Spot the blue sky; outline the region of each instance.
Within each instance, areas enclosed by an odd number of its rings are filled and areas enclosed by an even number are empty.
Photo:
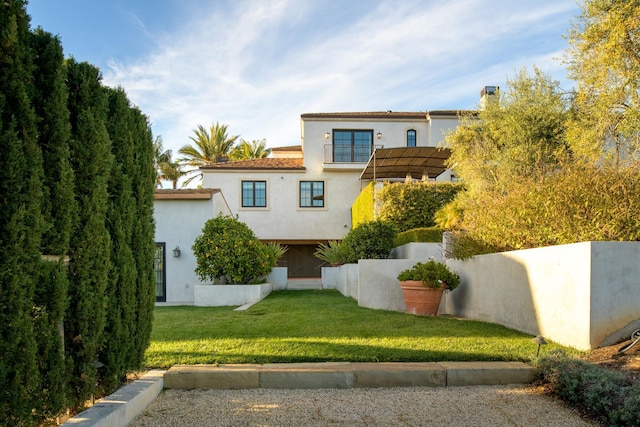
[[[161,134],[165,147],[176,151],[188,142],[196,126],[218,122],[229,125],[230,134],[249,140],[266,138],[269,147],[300,145],[300,113],[363,111],[422,111],[446,109],[469,109],[476,108],[483,85],[502,85],[524,66],[530,71],[534,64],[560,82],[563,89],[572,89],[561,60],[567,45],[563,37],[580,10],[576,0],[144,0],[30,0],[27,8],[33,28],[39,26],[60,37],[66,55],[99,66],[106,86],[124,86],[131,101],[149,117],[155,137]]]

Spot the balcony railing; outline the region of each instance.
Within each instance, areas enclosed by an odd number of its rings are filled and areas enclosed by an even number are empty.
[[[383,145],[363,146],[326,144],[324,147],[324,163],[367,163],[369,160],[374,149],[383,148]]]

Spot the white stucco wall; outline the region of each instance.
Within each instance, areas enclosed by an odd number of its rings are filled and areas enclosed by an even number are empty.
[[[450,292],[445,292],[440,308],[440,312],[499,324],[534,335],[541,335],[557,343],[583,350],[587,350],[628,340],[632,332],[640,327],[640,242],[586,242],[573,244],[477,256],[467,260],[447,260],[446,264],[461,275],[461,286]],[[403,259],[363,260],[351,265],[357,272],[348,276],[339,272],[344,266],[327,275],[331,286],[356,299],[359,305],[368,308],[404,311],[404,301],[397,277],[399,272],[414,265],[419,260]],[[349,292],[355,283],[358,289],[357,293]]]
[[[225,170],[224,173],[204,173],[204,185],[215,185],[222,188],[233,215],[238,215],[238,219],[248,225],[260,239],[277,240],[322,240],[341,239],[351,228],[350,208],[360,191],[360,184],[356,175],[343,172],[335,172],[322,175],[316,175],[299,171],[235,171]],[[263,180],[267,182],[267,208],[242,208],[241,203],[241,180]],[[300,180],[316,180],[325,182],[325,208],[299,208],[299,184]]]
[[[540,334],[558,343],[586,350],[628,339],[632,330],[640,326],[640,242],[586,242],[573,244],[477,256],[465,261],[447,260],[447,264],[461,274],[462,285],[453,292],[447,302],[446,309],[448,313],[497,323],[536,335]]]
[[[212,194],[211,199],[156,199],[154,203],[154,217],[156,225],[155,241],[166,245],[165,271],[166,275],[166,303],[194,303],[194,286],[201,283],[195,273],[196,260],[191,248],[196,237],[201,233],[205,222],[221,213],[230,214],[223,197],[220,193]],[[173,256],[173,250],[177,245],[181,251],[181,255],[178,259]]]

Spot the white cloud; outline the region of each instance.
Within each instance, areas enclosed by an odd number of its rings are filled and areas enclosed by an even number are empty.
[[[135,63],[111,63],[105,73],[104,83],[125,86],[131,100],[150,116],[155,134],[162,134],[166,148],[177,149],[186,143],[196,125],[218,121],[229,125],[231,133],[250,139],[267,138],[269,146],[300,144],[299,115],[306,112],[387,110],[407,111],[449,108],[473,108],[482,85],[500,84],[522,66],[536,65],[558,78],[565,75],[560,64],[550,59],[560,56],[564,43],[561,38],[577,8],[573,0],[534,2],[460,0],[433,2],[385,0],[374,2],[366,0],[352,2],[284,0],[267,2],[255,0],[230,2],[231,8],[221,9],[216,1],[201,9],[176,32],[158,35],[158,49]]]

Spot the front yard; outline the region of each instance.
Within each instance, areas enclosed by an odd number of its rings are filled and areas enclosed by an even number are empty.
[[[444,317],[427,318],[391,311],[360,308],[353,299],[345,297],[335,290],[317,291],[280,291],[271,293],[268,297],[245,311],[233,311],[233,307],[156,307],[151,343],[146,353],[145,365],[150,368],[167,368],[175,364],[281,363],[335,361],[391,362],[464,361],[529,361],[535,357],[537,347],[531,340],[531,336],[491,323]],[[541,355],[550,350],[561,346],[551,343],[541,350]],[[565,348],[568,353],[578,355],[577,351]]]

